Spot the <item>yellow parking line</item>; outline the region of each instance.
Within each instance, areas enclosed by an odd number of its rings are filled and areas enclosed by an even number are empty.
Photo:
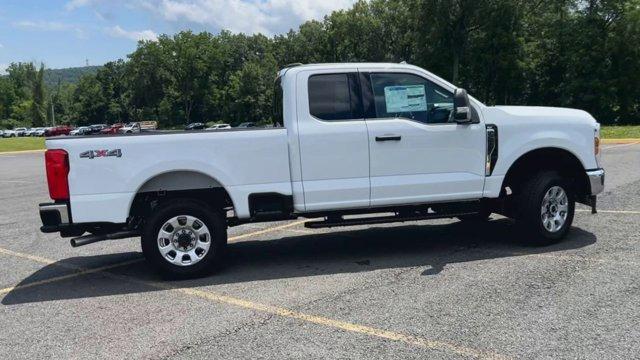
[[[508,359],[508,357],[494,352],[476,349],[446,341],[434,340],[424,338],[357,324],[333,319],[321,316],[313,315],[291,310],[285,308],[268,305],[219,294],[211,292],[188,288],[173,288],[162,283],[159,287],[179,292],[188,295],[198,297],[219,303],[223,303],[256,311],[267,313],[337,329],[349,332],[358,333],[370,336],[421,347],[433,350],[447,351],[458,355],[472,357],[482,359]]]
[[[640,214],[640,211],[624,210],[598,210],[598,213],[611,214],[633,214],[635,215]],[[574,211],[579,212],[591,212],[591,210],[583,209],[577,209]]]
[[[91,269],[82,268],[74,265],[61,262],[56,262],[52,260],[33,255],[13,251],[8,249],[0,248],[0,253],[11,256],[18,257],[49,265],[55,264],[57,266],[81,271],[74,273],[37,281],[31,283],[0,289],[0,295],[8,293],[12,290],[26,288],[68,279],[84,275],[103,271],[140,262],[145,259],[141,258],[105,266]],[[293,223],[274,227],[229,238],[228,241],[233,241],[244,238],[292,227],[305,221],[299,221]]]
[[[49,265],[56,263],[56,261],[49,259],[29,254],[22,253],[9,250],[8,249],[0,248],[0,253],[11,256],[22,258]],[[57,263],[57,265],[68,268],[72,268],[77,269],[77,268],[71,265],[66,266],[61,263]]]
[[[173,286],[168,283],[163,283],[141,280],[130,276],[113,274],[106,271],[113,268],[142,260],[136,259],[130,261],[94,269],[85,269],[80,273],[71,274],[34,283],[0,290],[0,294],[7,293],[15,289],[63,280],[89,273],[98,273],[113,278],[152,287],[157,289],[173,291],[189,296],[196,297],[223,304],[231,305],[250,310],[261,312],[341,330],[370,336],[434,350],[447,351],[458,355],[493,360],[510,359],[506,356],[490,351],[477,349],[445,341],[428,339],[420,337],[352,323],[306,313],[220,294],[214,292],[188,288],[181,288]],[[6,254],[50,265],[68,267],[53,260],[0,248],[0,253]]]
[[[41,153],[45,152],[45,149],[39,149],[35,150],[30,150],[14,151],[0,152],[0,156],[3,155],[13,155],[24,154],[37,153]]]
[[[142,258],[139,258],[127,261],[95,268],[88,269],[84,269],[78,272],[55,277],[50,278],[29,283],[5,288],[0,290],[0,295],[5,294],[17,289],[21,289],[55,282],[73,278],[89,274],[101,272],[111,269],[133,264],[141,262],[145,259]],[[63,267],[61,263],[47,263]],[[33,260],[33,258],[29,257],[25,257],[23,258]]]
[[[632,144],[640,143],[640,139],[636,138],[618,139],[606,139],[606,138],[601,140],[602,144],[627,144],[634,143]]]
[[[302,221],[297,221],[283,225],[271,227],[266,229],[248,233],[235,236],[228,238],[228,241],[233,241],[245,238],[263,234],[284,229],[285,229],[299,225],[309,220],[300,220]]]

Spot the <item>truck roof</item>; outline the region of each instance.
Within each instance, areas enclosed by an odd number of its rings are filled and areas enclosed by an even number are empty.
[[[288,73],[297,73],[297,72],[311,69],[318,70],[340,70],[362,68],[391,69],[419,69],[425,71],[413,65],[405,63],[369,63],[361,62],[363,63],[354,62],[352,63],[327,63],[305,64],[294,64],[281,70],[281,75]]]

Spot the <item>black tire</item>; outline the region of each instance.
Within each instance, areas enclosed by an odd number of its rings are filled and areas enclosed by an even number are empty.
[[[189,199],[172,199],[160,205],[146,221],[141,240],[142,250],[145,257],[153,266],[163,274],[171,278],[192,278],[210,274],[221,265],[227,241],[227,227],[226,222],[221,212],[213,211],[205,204]],[[191,265],[181,266],[172,263],[161,254],[158,244],[158,234],[165,222],[177,216],[192,216],[202,221],[211,233],[210,239],[211,243],[209,250],[199,261]]]
[[[545,171],[537,174],[523,185],[516,200],[516,220],[523,234],[522,241],[528,245],[544,246],[554,244],[565,238],[569,231],[573,221],[575,209],[575,195],[570,181],[560,176],[557,172],[551,171]],[[545,197],[550,189],[560,187],[567,195],[567,205],[566,219],[562,225],[552,231],[546,228],[543,221],[542,208]]]

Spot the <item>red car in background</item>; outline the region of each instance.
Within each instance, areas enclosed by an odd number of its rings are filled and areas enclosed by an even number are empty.
[[[117,123],[105,128],[100,131],[100,134],[117,134],[119,133],[119,129],[123,127],[125,125],[121,123]]]
[[[57,136],[64,135],[69,135],[70,132],[74,129],[72,126],[66,125],[62,125],[60,126],[53,127],[51,128],[47,128],[44,135],[47,137]]]

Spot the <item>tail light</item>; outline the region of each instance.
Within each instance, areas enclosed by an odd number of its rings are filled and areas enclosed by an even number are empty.
[[[46,172],[50,197],[54,200],[68,200],[70,196],[69,195],[68,176],[69,170],[69,161],[68,154],[65,150],[57,149],[52,150],[47,150],[45,154]]]
[[[600,146],[601,142],[599,137],[596,135],[594,138],[594,152],[596,156],[600,154]]]

